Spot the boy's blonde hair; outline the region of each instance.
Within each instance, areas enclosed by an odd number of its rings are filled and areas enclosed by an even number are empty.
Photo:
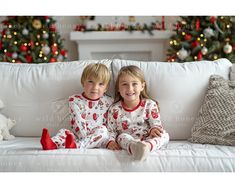
[[[85,81],[85,80],[93,78],[98,81],[100,81],[105,84],[107,84],[107,88],[109,85],[111,77],[111,73],[109,69],[108,69],[106,65],[99,63],[93,63],[88,65],[87,65],[83,71],[81,78],[81,82],[83,86]]]
[[[133,65],[128,65],[130,66],[125,66],[121,68],[118,74],[115,86],[115,102],[122,100],[122,98],[119,92],[119,83],[121,76],[126,74],[134,78],[135,78],[139,79],[142,84],[145,83],[143,91],[140,94],[140,98],[144,98],[154,100],[157,104],[159,109],[159,105],[158,102],[151,97],[150,96],[147,90],[147,86],[144,75],[143,71],[138,67]]]

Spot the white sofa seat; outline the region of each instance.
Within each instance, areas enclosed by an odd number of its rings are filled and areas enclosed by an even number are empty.
[[[105,149],[92,149],[88,150],[76,149],[63,149],[47,151],[42,150],[40,145],[39,138],[27,137],[17,137],[16,140],[0,142],[0,159],[1,171],[16,171],[20,172],[25,171],[61,172],[67,171],[94,172],[114,171],[121,172],[192,172],[196,171],[203,172],[228,172],[235,171],[235,147],[229,146],[193,144],[186,141],[170,141],[167,147],[165,147],[158,151],[151,153],[147,160],[143,162],[134,162],[128,154],[124,151],[113,151]]]

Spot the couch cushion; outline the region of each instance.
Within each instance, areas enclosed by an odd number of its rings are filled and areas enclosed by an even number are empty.
[[[115,172],[189,172],[235,172],[235,147],[230,146],[193,144],[186,141],[170,141],[168,145],[156,151],[152,152],[144,162],[135,162],[125,150],[115,151],[104,149],[74,149],[42,150],[39,140],[41,138],[27,138],[17,137],[16,139],[5,142],[0,142],[0,172],[33,172],[31,171],[40,172]]]
[[[196,143],[209,144],[232,145],[235,145],[235,81],[230,81],[226,80],[222,77],[217,75],[212,75],[210,78],[209,85],[207,89],[203,104],[200,109],[194,125],[192,129],[192,136],[189,141]]]
[[[58,130],[63,127],[69,128],[68,117],[69,117],[68,102],[68,97],[73,94],[82,92],[82,87],[80,83],[81,74],[85,66],[91,63],[101,62],[105,64],[110,68],[111,60],[101,60],[99,61],[81,61],[67,62],[44,64],[22,64],[0,63],[0,97],[6,106],[1,112],[7,116],[16,120],[17,124],[12,130],[12,134],[19,136],[40,136],[43,127],[47,127],[53,135]]]
[[[124,60],[115,59],[112,64],[112,69],[114,73],[114,79],[116,79],[118,72],[122,66],[131,65],[137,65],[144,71],[148,88],[151,96],[160,102],[161,111],[160,111],[162,120],[165,128],[169,133],[171,139],[188,139],[191,135],[191,129],[198,111],[203,101],[208,82],[210,75],[215,74],[223,76],[223,77],[228,80],[231,62],[226,59],[220,59],[213,62],[211,61],[204,61],[180,63],[151,62]]]

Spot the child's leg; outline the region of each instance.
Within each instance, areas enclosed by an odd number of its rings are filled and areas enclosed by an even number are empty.
[[[57,148],[65,148],[65,141],[68,134],[74,135],[73,134],[70,130],[66,129],[60,129],[58,133],[53,137],[51,139],[57,146]]]
[[[40,142],[43,148],[43,150],[50,150],[57,149],[57,146],[54,141],[51,140],[51,139],[48,131],[45,127],[42,132],[41,138]]]
[[[117,138],[117,141],[120,146],[124,149],[127,150],[128,153],[133,156],[135,160],[139,160],[141,161],[145,160],[148,155],[149,151],[148,147],[143,143],[139,141],[134,139],[131,135],[125,133],[121,133]]]
[[[79,148],[89,148],[87,149],[94,148],[98,148],[102,147],[103,148],[105,147],[107,142],[109,138],[109,136],[107,128],[104,126],[99,126],[90,131],[92,132],[83,139],[76,143],[81,147]]]
[[[148,145],[150,152],[154,151],[161,148],[163,146],[167,144],[168,144],[169,140],[169,134],[164,131],[161,136],[161,137],[150,138],[143,141],[142,142]]]

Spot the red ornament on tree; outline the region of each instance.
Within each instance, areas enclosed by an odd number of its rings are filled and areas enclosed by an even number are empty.
[[[201,20],[197,19],[195,25],[196,27],[196,31],[199,31],[200,27],[200,21]]]
[[[13,56],[12,55],[12,53],[8,52],[6,52],[5,55],[9,57]]]
[[[233,50],[235,50],[235,44],[233,44],[232,47]]]
[[[20,47],[20,50],[24,52],[27,51],[27,46],[26,46],[22,44]]]
[[[198,46],[199,44],[199,42],[197,41],[192,42],[191,44],[194,48]]]
[[[0,51],[2,48],[2,42],[0,40]]]
[[[186,34],[185,36],[185,40],[190,40],[191,39],[191,35],[190,34]]]
[[[197,60],[202,60],[202,52],[200,50],[197,56]]]
[[[66,52],[67,53],[65,50],[61,50],[60,53],[62,56],[66,56]]]
[[[53,23],[50,27],[50,31],[55,32],[56,30],[56,25],[54,24]]]
[[[27,54],[26,53],[25,59],[26,57],[27,63],[31,63],[33,59],[32,60],[32,56],[31,56]]]
[[[54,54],[55,54],[57,50],[57,45],[56,47],[53,43],[53,45],[51,45],[51,49],[53,53]]]
[[[210,22],[215,23],[216,19],[216,17],[215,16],[211,16],[210,18]]]
[[[32,40],[31,40],[29,44],[32,49],[34,46],[34,44]]]
[[[52,57],[52,59],[51,57],[49,62],[56,62],[56,58]]]

